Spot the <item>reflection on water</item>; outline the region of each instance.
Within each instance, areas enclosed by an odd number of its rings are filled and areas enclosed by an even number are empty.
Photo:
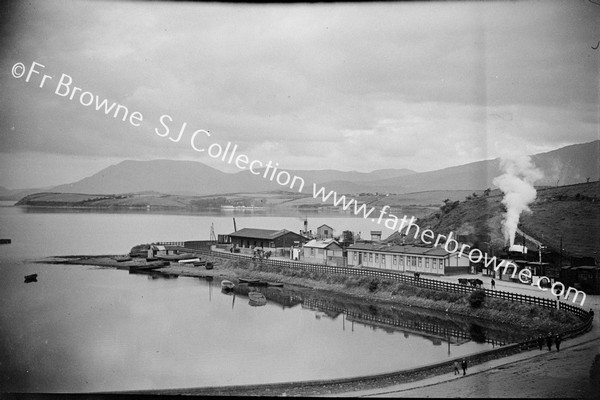
[[[440,345],[442,340],[457,345],[471,341],[478,343],[486,343],[496,347],[525,339],[529,333],[525,331],[507,331],[504,326],[461,316],[446,314],[430,310],[394,305],[375,305],[352,299],[337,299],[329,295],[316,293],[309,289],[297,288],[293,289],[287,288],[259,287],[243,284],[237,286],[234,290],[238,295],[247,296],[250,291],[259,291],[264,294],[269,301],[278,304],[283,308],[290,308],[300,304],[302,308],[314,311],[317,319],[323,317],[333,319],[343,316],[345,321],[358,322],[376,329],[380,328],[389,333],[400,331],[407,337],[409,332],[428,338],[436,345]]]
[[[20,265],[0,264],[4,278],[1,282],[0,328],[1,386],[4,391],[71,392],[211,386],[339,378],[380,373],[422,365],[489,349],[510,339],[510,335],[490,327],[477,327],[481,343],[472,340],[470,321],[392,306],[379,307],[354,301],[342,301],[320,296],[311,290],[237,285],[233,293],[220,293],[220,281],[155,274],[128,274],[125,270],[25,263]],[[264,293],[266,305],[254,308],[247,297],[250,291]],[[38,282],[33,285],[23,284],[23,274],[38,272]]]
[[[430,312],[393,306],[378,306],[321,295],[310,289],[237,286],[233,293],[221,293],[219,277],[212,280],[161,275],[156,273],[130,274],[126,271],[83,266],[36,264],[27,259],[68,254],[124,254],[136,243],[207,239],[212,222],[219,233],[232,231],[231,218],[226,216],[197,216],[93,213],[56,213],[28,212],[8,207],[0,207],[0,237],[11,237],[13,242],[0,248],[0,391],[49,392],[80,392],[193,387],[341,378],[393,371],[467,355],[515,340],[514,334],[492,325]],[[303,217],[250,216],[236,219],[239,227],[274,229],[301,227]],[[359,218],[319,216],[309,217],[309,225],[327,223],[336,229],[369,230],[369,222]],[[261,292],[266,297],[266,305],[251,307],[248,295],[249,290]],[[24,276],[37,273],[37,282],[24,284]]]
[[[63,214],[73,213],[96,214],[133,214],[156,215],[194,215],[228,217],[233,216],[237,217],[252,216],[279,216],[283,217],[298,216],[303,217],[307,216],[316,217],[322,216],[327,217],[353,217],[358,218],[352,210],[345,211],[339,207],[330,206],[320,209],[316,209],[311,207],[305,208],[290,207],[286,208],[281,207],[277,208],[249,209],[229,209],[213,208],[191,209],[166,209],[128,208],[85,208],[67,207],[63,208],[51,207],[17,207],[22,213],[43,214],[56,213]],[[429,214],[437,209],[437,207],[425,206],[405,206],[400,209],[398,208],[389,209],[399,215],[406,214],[410,216],[414,216],[418,218]]]

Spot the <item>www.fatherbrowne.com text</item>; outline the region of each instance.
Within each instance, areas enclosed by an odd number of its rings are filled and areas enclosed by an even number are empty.
[[[317,185],[313,184],[313,198],[320,198],[324,203],[331,199],[332,204],[341,208],[346,211],[350,210],[355,215],[368,219],[373,213],[374,217],[370,221],[380,224],[383,220],[385,226],[402,234],[404,228],[406,237],[411,234],[411,228],[414,232],[413,237],[426,244],[432,244],[437,247],[442,247],[451,254],[456,254],[460,257],[466,257],[473,263],[479,263],[483,261],[485,268],[489,269],[493,266],[495,272],[503,268],[502,274],[506,275],[508,271],[512,271],[511,278],[515,280],[515,277],[525,284],[529,283],[543,291],[549,290],[542,286],[544,282],[551,283],[550,277],[542,276],[535,283],[530,269],[522,269],[517,273],[518,269],[517,265],[507,260],[498,261],[496,257],[489,258],[487,254],[466,244],[459,244],[453,237],[452,232],[447,235],[436,234],[430,229],[421,230],[419,226],[415,223],[416,219],[413,215],[409,220],[405,214],[401,219],[387,211],[390,207],[386,205],[380,209],[378,216],[375,207],[368,208],[364,203],[359,206],[357,201],[344,195],[340,196],[334,191],[327,192],[324,186],[317,190]],[[560,282],[553,282],[550,289],[557,299],[563,296],[566,300],[573,294],[572,302],[575,303],[578,297],[582,294],[580,306],[584,304],[586,297],[584,292],[571,287],[567,288]]]
[[[480,250],[465,244],[460,244],[452,237],[453,233],[446,235],[436,234],[429,229],[421,230],[415,222],[417,218],[411,217],[409,221],[406,215],[400,218],[388,212],[391,206],[385,205],[376,213],[374,207],[368,208],[364,203],[360,205],[355,199],[340,196],[334,191],[328,191],[324,188],[313,184],[313,199],[319,198],[324,203],[331,199],[333,205],[341,208],[345,211],[351,210],[355,215],[379,224],[383,221],[385,227],[400,232],[405,228],[407,237],[414,228],[414,239],[420,238],[423,243],[442,247],[451,254],[458,253],[458,257],[467,257],[473,263],[480,263],[483,259],[486,269],[492,265],[495,272],[504,266],[504,275],[511,267],[513,280],[516,274],[522,283],[529,283],[532,279],[531,270],[523,269],[517,274],[518,267],[510,261],[503,260],[498,264],[496,257],[490,258]],[[28,69],[21,61],[14,64],[11,71],[14,78],[19,79],[26,75],[25,82],[35,82],[40,89],[50,87],[54,89],[54,94],[69,100],[78,102],[85,107],[90,107],[101,113],[123,121],[136,128],[142,126],[144,118],[140,111],[130,112],[126,106],[103,99],[75,85],[72,77],[63,73],[55,84],[49,83],[54,79],[52,75],[42,73],[46,66],[33,61]],[[248,169],[253,175],[259,175],[282,186],[302,192],[305,185],[304,179],[279,168],[279,164],[271,161],[265,162],[251,158],[246,155],[237,152],[238,146],[229,142],[224,146],[214,142],[204,149],[197,141],[199,136],[212,137],[208,130],[199,129],[192,132],[190,138],[191,149],[199,153],[206,152],[210,157],[235,166],[242,170]],[[161,127],[153,130],[159,137],[167,137],[173,142],[180,142],[187,129],[187,123],[183,121],[175,137],[171,136],[172,116],[164,114],[158,119]],[[583,306],[587,294],[572,287],[567,288],[560,282],[554,282],[549,290],[558,298],[564,295],[565,300],[572,294],[575,303],[579,295],[583,295],[580,304]],[[542,285],[542,281],[551,282],[548,277],[543,276],[532,285],[543,291],[548,291]],[[560,287],[560,293],[554,290]]]

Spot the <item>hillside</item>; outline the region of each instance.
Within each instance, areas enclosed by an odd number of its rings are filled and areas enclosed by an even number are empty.
[[[466,164],[434,171],[375,181],[368,183],[375,190],[402,193],[430,190],[456,189],[475,190],[481,190],[494,187],[492,180],[501,174],[499,158]],[[549,152],[532,155],[532,162],[543,172],[544,177],[534,184],[540,186],[549,185],[553,186],[573,184],[585,182],[588,178],[592,181],[598,181],[600,177],[600,140],[592,142],[567,146]]]
[[[587,184],[579,184],[539,190],[537,199],[530,207],[533,213],[525,215],[521,218],[521,228],[525,233],[530,234],[540,240],[546,246],[560,253],[560,242],[562,236],[563,249],[571,255],[579,257],[594,257],[600,265],[600,181]]]
[[[223,195],[194,196],[186,195],[172,195],[154,192],[147,192],[116,194],[90,194],[45,192],[32,194],[21,199],[16,206],[103,209],[148,209],[160,211],[168,210],[189,211],[213,210],[218,209],[222,206],[263,207],[276,211],[332,209],[332,206],[324,203],[320,200],[304,194],[282,191],[272,191],[255,193],[234,193]],[[357,201],[373,207],[380,207],[387,205],[395,209],[402,208],[412,215],[425,215],[429,213],[432,207],[436,207],[442,204],[443,199],[462,199],[471,192],[461,191],[431,191],[426,192],[396,195],[377,195],[365,194],[356,197]]]
[[[61,193],[84,193],[115,194],[148,191],[154,191],[167,194],[200,195],[207,195],[246,192],[278,191],[287,188],[260,176],[253,174],[249,171],[243,171],[236,173],[225,173],[200,162],[165,160],[139,161],[127,160],[118,164],[108,167],[93,175],[73,183],[54,187],[49,191]],[[406,169],[391,170],[387,169],[364,173],[353,171],[322,170],[316,171],[304,171],[286,170],[292,176],[301,176],[305,181],[306,193],[312,192],[312,183],[321,183],[333,180],[347,181],[353,186],[357,182],[402,176],[415,173]]]
[[[48,190],[48,188],[43,188],[21,189],[8,189],[4,187],[0,187],[0,201],[16,201],[24,197],[34,193],[37,193]]]
[[[50,192],[115,194],[150,191],[168,194],[211,195],[246,192],[247,193],[285,190],[289,188],[268,180],[247,170],[234,173],[225,173],[199,162],[166,160],[136,161],[128,160],[104,169],[96,174],[76,182],[51,188]],[[285,170],[292,176],[299,176],[305,180],[304,194],[312,194],[313,183],[344,194],[375,193],[410,193],[437,190],[482,190],[493,187],[492,180],[501,173],[499,159],[476,162],[428,172],[418,173],[405,169],[385,169],[368,172],[325,170]],[[572,184],[584,182],[589,178],[592,182],[599,180],[600,162],[600,140],[588,143],[572,145],[549,152],[531,156],[535,163],[544,173],[544,178],[535,184],[540,185]]]
[[[519,227],[526,233],[540,241],[552,251],[560,252],[561,236],[565,254],[577,257],[593,257],[599,262],[600,246],[600,182],[592,182],[572,185],[538,189],[537,198],[530,206],[532,213],[521,214]],[[448,202],[449,205],[419,220],[418,224],[422,229],[429,228],[437,233],[445,235],[451,232],[464,236],[463,240],[479,245],[485,250],[489,242],[495,251],[501,250],[506,244],[502,231],[502,221],[505,208],[501,202],[503,197],[499,190],[494,190],[487,196],[480,196],[456,203]],[[401,236],[395,232],[386,241],[395,242],[401,241]],[[411,238],[407,236],[406,241],[410,242]]]

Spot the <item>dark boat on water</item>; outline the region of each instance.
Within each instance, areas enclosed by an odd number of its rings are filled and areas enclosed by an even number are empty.
[[[11,239],[0,239],[0,244],[11,244]]]
[[[265,296],[262,293],[258,292],[249,292],[248,294],[249,300],[249,304],[252,306],[262,306],[266,305],[267,301]]]
[[[29,275],[26,275],[24,278],[24,283],[37,282],[37,274],[33,274]]]
[[[242,283],[254,283],[259,281],[258,279],[242,278],[238,278],[239,282]]]
[[[228,280],[222,280],[221,283],[221,287],[223,291],[227,291],[231,290],[235,287],[234,283]]]
[[[145,265],[133,265],[129,267],[129,271],[148,271],[165,267],[170,265],[170,261],[154,261],[156,262],[152,262]]]
[[[242,283],[247,283],[248,285],[259,286],[267,286],[267,282],[260,281],[259,279],[245,278],[238,278],[239,282]]]

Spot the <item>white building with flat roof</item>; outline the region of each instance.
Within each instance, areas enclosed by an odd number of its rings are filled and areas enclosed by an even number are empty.
[[[405,272],[417,272],[427,274],[442,275],[466,273],[470,273],[470,265],[468,257],[459,257],[456,253],[451,253],[440,247],[408,245],[397,245],[370,243],[358,243],[347,247],[347,267],[366,267]]]

